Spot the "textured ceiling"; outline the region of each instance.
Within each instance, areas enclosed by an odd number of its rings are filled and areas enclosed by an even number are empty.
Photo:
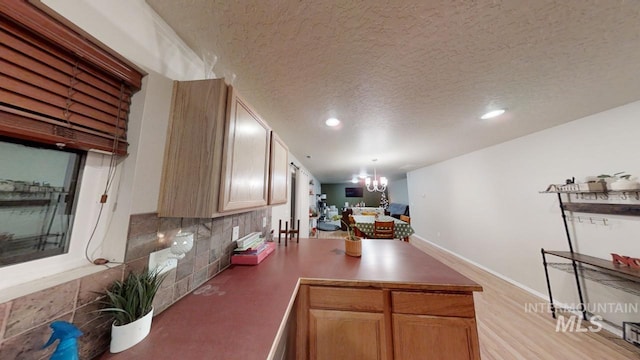
[[[280,1],[146,0],[193,50],[210,63],[217,57],[213,70],[217,76],[225,76],[256,109],[289,146],[291,151],[323,183],[342,182],[363,170],[373,172],[372,158],[377,158],[377,173],[397,178],[414,169],[640,99],[640,0],[547,0],[335,1],[285,0]],[[478,120],[481,113],[497,107],[506,107],[509,113],[492,120]],[[343,123],[338,129],[327,128],[323,122],[329,117],[338,117]]]

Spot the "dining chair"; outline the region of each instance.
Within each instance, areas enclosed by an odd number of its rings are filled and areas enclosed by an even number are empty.
[[[394,237],[395,221],[374,221],[374,238],[385,239],[393,239]]]
[[[363,238],[367,237],[366,236],[366,234],[359,229],[357,228],[355,220],[353,216],[354,215],[349,214],[348,216],[349,224],[348,224],[351,228],[355,236]]]
[[[408,224],[412,223],[411,222],[411,220],[410,216],[404,215],[400,215],[400,220],[406,222]],[[408,236],[401,239],[406,242],[410,241]]]

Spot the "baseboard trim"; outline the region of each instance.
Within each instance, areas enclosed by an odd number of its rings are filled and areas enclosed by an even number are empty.
[[[549,301],[548,296],[522,284],[504,275],[456,253],[422,237],[414,234],[410,238],[411,241],[416,240],[420,241],[437,248],[471,264],[525,291],[543,300],[548,303]],[[619,329],[604,322],[602,325],[604,329],[622,338],[622,331]],[[559,302],[555,302],[556,307],[567,307],[566,304]],[[577,311],[570,311],[576,315],[582,316],[582,313]]]
[[[448,253],[477,267],[499,278],[508,282],[513,285],[518,287],[544,300],[548,301],[548,296],[522,284],[506,276],[465,257],[460,255],[433,242],[416,235],[412,235],[410,240],[417,239],[428,244]]]

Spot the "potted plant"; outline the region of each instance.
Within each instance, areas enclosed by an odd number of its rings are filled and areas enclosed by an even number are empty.
[[[636,181],[632,180],[630,174],[625,174],[625,172],[619,172],[612,175],[604,174],[598,176],[601,181],[605,183],[608,190],[619,191],[631,190],[635,190],[639,188],[640,184]]]
[[[153,313],[152,302],[167,273],[161,275],[159,269],[151,271],[145,268],[141,273],[130,272],[123,281],[115,281],[105,293],[102,302],[105,307],[97,311],[109,313],[113,318],[110,348],[110,352],[115,353],[126,350],[144,339],[149,334]]]
[[[345,253],[350,256],[357,257],[361,257],[362,245],[361,238],[355,235],[351,226],[351,224],[348,224],[342,221],[346,225],[347,231],[347,236],[344,238],[345,242]]]

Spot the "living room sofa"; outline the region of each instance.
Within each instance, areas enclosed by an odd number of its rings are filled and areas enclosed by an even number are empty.
[[[389,215],[395,218],[400,218],[400,215],[403,215],[410,216],[409,211],[409,205],[400,203],[390,203],[387,211]]]

